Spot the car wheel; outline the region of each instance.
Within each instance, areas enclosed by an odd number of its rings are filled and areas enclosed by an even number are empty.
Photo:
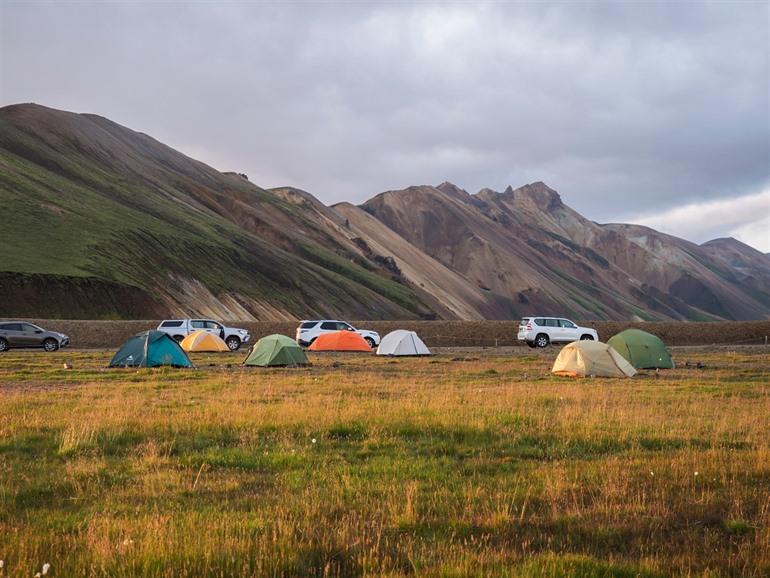
[[[364,339],[368,344],[370,348],[374,348],[375,347],[375,343],[373,339],[369,337],[365,337]]]
[[[9,347],[8,341],[4,338],[0,338],[0,352],[8,351]]]
[[[535,345],[540,348],[544,348],[548,346],[550,342],[549,338],[547,335],[543,334],[538,334],[535,340]]]
[[[184,336],[180,335],[177,335],[173,336],[173,339],[179,343],[180,343],[184,340]]]
[[[580,340],[588,340],[592,341],[594,340],[593,336],[588,334],[585,334],[581,336]]]
[[[237,337],[235,336],[230,336],[226,341],[226,343],[228,347],[231,351],[236,351],[240,348],[241,344],[241,340]]]
[[[59,343],[55,339],[51,338],[46,338],[43,343],[43,347],[46,352],[53,352],[59,349]]]

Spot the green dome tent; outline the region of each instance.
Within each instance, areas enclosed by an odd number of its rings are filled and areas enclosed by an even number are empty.
[[[304,351],[296,342],[289,337],[277,334],[273,334],[259,339],[252,348],[247,357],[244,361],[242,365],[251,366],[271,367],[274,366],[291,366],[308,365],[309,363]]]
[[[176,341],[167,334],[163,332],[151,330],[139,333],[130,338],[116,353],[110,362],[109,367],[155,367],[159,366],[194,367],[187,355]]]
[[[637,369],[668,368],[673,369],[675,366],[670,354],[661,339],[654,335],[641,330],[632,328],[622,331],[608,340],[609,344]]]

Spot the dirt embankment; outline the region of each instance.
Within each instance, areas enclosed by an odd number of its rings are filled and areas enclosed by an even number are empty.
[[[698,323],[692,322],[630,323],[607,321],[590,321],[581,323],[593,327],[598,331],[601,340],[605,341],[617,332],[630,327],[636,327],[657,335],[668,345],[763,344],[770,333],[770,320],[764,321]],[[480,346],[508,346],[521,344],[517,341],[518,321],[354,321],[355,326],[377,331],[382,335],[396,329],[408,329],[416,331],[428,346],[467,347]],[[70,336],[73,347],[96,348],[108,348],[117,347],[133,334],[144,330],[156,328],[160,321],[155,320],[133,321],[53,320],[30,319],[28,320],[50,330],[60,331]],[[265,335],[278,333],[294,337],[298,322],[244,322],[234,321],[227,324],[250,330],[253,342]]]

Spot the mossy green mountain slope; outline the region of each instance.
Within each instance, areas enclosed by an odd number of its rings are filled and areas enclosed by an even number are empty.
[[[344,315],[356,317],[401,318],[433,314],[413,287],[394,281],[390,274],[299,215],[293,206],[235,174],[223,174],[144,135],[97,116],[70,113],[30,104],[0,108],[0,205],[3,209],[0,230],[0,283],[5,284],[8,297],[0,307],[1,315],[28,314],[30,291],[41,298],[34,306],[39,315],[71,316],[57,305],[74,286],[103,283],[108,294],[120,289],[135,295],[128,309],[119,299],[100,300],[77,308],[79,317],[90,310],[92,316],[152,316],[160,314],[207,314],[230,318],[283,318],[310,315]],[[50,276],[45,292],[39,290],[40,276]],[[38,289],[28,278],[35,273]]]

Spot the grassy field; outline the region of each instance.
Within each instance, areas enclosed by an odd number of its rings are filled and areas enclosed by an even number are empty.
[[[553,378],[548,371],[556,352],[522,348],[445,350],[431,359],[392,359],[350,355],[316,355],[306,369],[245,370],[238,366],[243,354],[195,355],[198,370],[106,370],[107,351],[13,352],[0,355],[0,576],[32,576],[50,562],[49,576],[481,576],[546,577],[769,576],[770,565],[770,349],[746,348],[674,348],[679,368],[663,373],[645,372],[631,380]]]

